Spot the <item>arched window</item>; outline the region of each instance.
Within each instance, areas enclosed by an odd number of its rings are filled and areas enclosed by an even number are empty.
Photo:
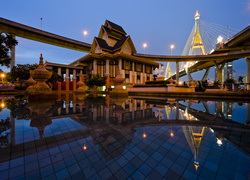
[[[97,74],[101,76],[99,77],[103,77],[104,76],[105,68],[105,61],[97,61]]]
[[[109,63],[110,77],[116,77],[116,76],[118,73],[118,61],[117,60],[115,61],[110,61]]]

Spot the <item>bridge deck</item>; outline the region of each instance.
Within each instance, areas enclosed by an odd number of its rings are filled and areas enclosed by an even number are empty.
[[[0,18],[0,32],[7,33],[9,33],[16,36],[32,40],[44,43],[53,45],[70,49],[85,52],[89,52],[91,47],[91,44],[86,43],[68,38],[51,33],[41,30],[28,26],[15,22],[2,18]]]

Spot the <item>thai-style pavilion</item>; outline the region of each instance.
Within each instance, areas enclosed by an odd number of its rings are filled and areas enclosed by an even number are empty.
[[[107,76],[106,89],[114,88],[113,80],[118,74],[118,68],[123,78],[125,78],[124,86],[130,85],[141,84],[145,84],[145,81],[153,80],[153,69],[160,65],[157,63],[134,56],[133,55],[136,51],[135,47],[131,38],[124,30],[121,26],[106,20],[104,25],[102,25],[99,33],[98,37],[94,37],[91,49],[89,54],[73,62],[68,65],[62,65],[54,63],[46,62],[46,66],[48,69],[52,69],[60,74],[65,74],[66,86],[66,90],[70,90],[69,87],[70,79],[74,80],[73,81],[73,90],[75,90],[77,78],[76,75],[82,73],[87,75],[87,78],[90,78],[97,74],[102,77]],[[73,76],[73,78],[69,78]]]

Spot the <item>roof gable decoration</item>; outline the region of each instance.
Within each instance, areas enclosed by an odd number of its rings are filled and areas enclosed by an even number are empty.
[[[94,38],[91,49],[90,48],[90,53],[101,54],[102,52],[102,50],[96,39],[96,37],[94,37]]]
[[[120,34],[125,35],[127,34],[122,27],[110,21],[106,20],[105,23],[104,27],[105,26],[106,26],[110,28],[110,30],[116,31],[116,32]]]
[[[121,51],[127,54],[133,54],[137,52],[135,47],[130,36],[128,36],[126,40],[121,47]]]

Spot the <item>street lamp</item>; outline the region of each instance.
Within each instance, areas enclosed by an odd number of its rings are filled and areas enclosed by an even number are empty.
[[[145,53],[145,48],[147,47],[147,43],[144,43],[143,45],[144,51],[144,55]]]
[[[174,45],[170,45],[171,53],[171,57],[172,55],[172,50],[173,50],[175,46]]]
[[[84,31],[83,32],[84,37],[84,41],[85,43],[85,38],[88,33],[86,30]]]
[[[2,85],[3,83],[3,79],[5,76],[5,74],[3,72],[1,75],[2,81]]]
[[[217,39],[217,43],[219,43],[223,41],[223,37],[221,36],[220,35]]]

